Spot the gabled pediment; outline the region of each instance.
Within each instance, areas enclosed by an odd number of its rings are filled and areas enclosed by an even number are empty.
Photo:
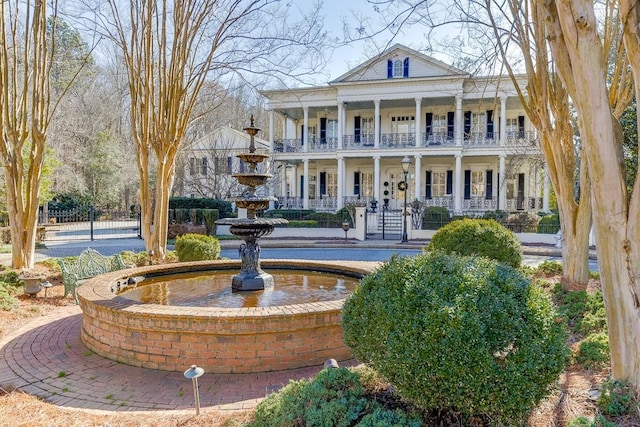
[[[389,80],[408,78],[455,77],[465,77],[469,74],[443,62],[402,45],[396,44],[375,57],[363,63],[331,82],[333,84],[366,81]]]

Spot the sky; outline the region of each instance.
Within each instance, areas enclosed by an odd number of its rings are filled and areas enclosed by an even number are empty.
[[[329,76],[324,83],[335,79],[361,63],[371,58],[376,54],[397,43],[403,44],[408,47],[425,53],[447,63],[452,61],[443,53],[433,52],[427,53],[425,49],[427,42],[425,35],[426,31],[425,27],[407,27],[393,39],[390,32],[382,34],[371,40],[357,42],[335,49],[324,71]],[[343,21],[345,21],[354,28],[364,21],[366,31],[371,31],[375,28],[379,28],[382,24],[380,13],[376,12],[373,4],[365,0],[321,0],[321,12],[324,17],[324,25],[331,38],[343,38]],[[444,38],[446,34],[446,28],[436,34]],[[376,0],[375,3],[384,3],[380,0]]]

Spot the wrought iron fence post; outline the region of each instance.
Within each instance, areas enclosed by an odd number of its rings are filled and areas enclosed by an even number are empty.
[[[142,239],[142,222],[141,209],[139,209],[137,214],[138,218],[138,238],[141,239]]]
[[[89,217],[90,223],[90,240],[93,241],[94,239],[94,206],[92,205],[90,205]]]

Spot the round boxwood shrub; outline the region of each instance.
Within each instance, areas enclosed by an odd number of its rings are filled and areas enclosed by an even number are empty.
[[[188,233],[176,238],[175,251],[180,262],[191,261],[214,260],[219,258],[220,252],[221,250],[219,242],[215,237],[199,234]]]
[[[451,221],[451,216],[449,212],[445,207],[437,206],[432,206],[424,209],[422,225],[422,228],[426,230],[436,230],[443,226]]]
[[[447,253],[456,253],[460,255],[478,256],[487,257],[509,265],[516,268],[520,266],[522,259],[522,244],[513,232],[493,220],[464,218],[460,220],[454,221],[442,227],[435,232],[427,248],[428,251],[441,250]]]
[[[566,344],[567,331],[566,324],[558,319],[549,296],[532,284],[517,270],[488,258],[466,257],[433,251],[410,258],[394,256],[374,273],[365,277],[350,298],[345,302],[342,321],[345,341],[357,359],[368,364],[395,385],[401,396],[414,402],[425,410],[453,410],[467,416],[484,414],[507,425],[515,425],[546,396],[563,370],[569,354]]]
[[[559,214],[555,214],[542,216],[539,221],[537,225],[537,233],[548,234],[556,234],[560,229],[560,221]]]

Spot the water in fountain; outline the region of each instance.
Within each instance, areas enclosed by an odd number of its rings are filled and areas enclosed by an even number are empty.
[[[249,152],[240,154],[236,156],[249,165],[247,173],[237,173],[232,175],[241,184],[247,187],[242,196],[234,199],[236,206],[247,210],[247,218],[227,218],[219,220],[215,223],[222,225],[230,225],[230,233],[242,237],[245,242],[240,246],[239,251],[241,262],[240,272],[232,278],[232,291],[246,291],[261,290],[273,286],[273,276],[263,271],[260,266],[260,248],[257,240],[272,233],[276,224],[285,224],[289,222],[284,219],[275,219],[257,218],[256,211],[268,208],[271,201],[278,200],[274,197],[256,195],[256,189],[263,186],[272,175],[267,173],[257,173],[257,165],[268,159],[270,155],[256,153],[254,137],[260,130],[254,126],[254,120],[252,115],[250,127],[244,129],[250,137]]]

